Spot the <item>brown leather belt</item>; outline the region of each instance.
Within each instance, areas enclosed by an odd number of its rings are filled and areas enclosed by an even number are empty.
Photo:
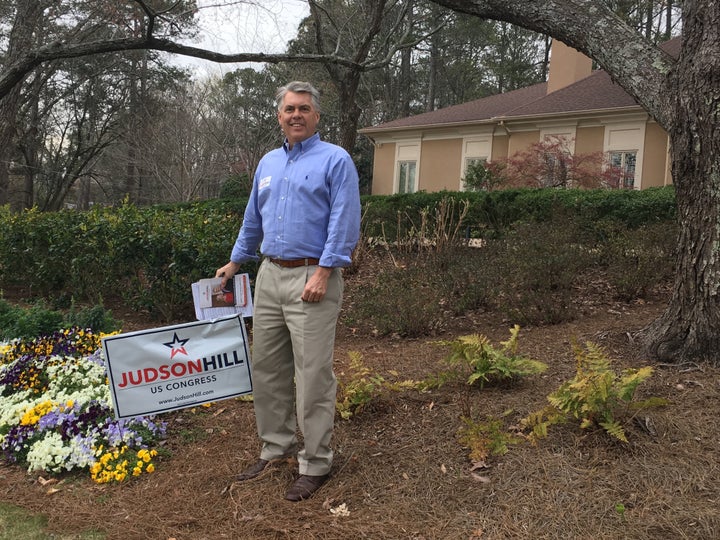
[[[269,258],[270,262],[282,267],[287,268],[294,268],[304,266],[310,266],[319,264],[319,259],[315,258],[306,258],[302,259],[286,260],[273,258]]]

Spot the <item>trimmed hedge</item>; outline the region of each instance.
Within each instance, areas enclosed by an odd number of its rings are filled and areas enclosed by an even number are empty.
[[[133,308],[146,310],[166,320],[193,315],[189,292],[191,282],[212,275],[228,258],[240,224],[246,199],[228,199],[140,208],[128,203],[116,208],[97,207],[87,212],[69,211],[43,213],[34,209],[17,214],[0,206],[0,288],[21,287],[32,298],[50,298],[57,307],[67,307],[74,301],[102,304],[102,298],[120,297]],[[415,234],[423,224],[426,231],[433,231],[436,210],[443,201],[454,201],[452,219],[457,221],[462,201],[469,201],[469,211],[462,225],[475,236],[500,236],[512,225],[520,222],[547,221],[558,215],[577,217],[584,226],[596,228],[598,223],[609,220],[630,228],[675,218],[674,188],[666,187],[641,191],[597,190],[518,189],[489,192],[445,192],[363,197],[364,214],[363,233],[366,237],[383,237],[391,242]],[[256,264],[247,264],[242,270],[254,275]]]
[[[516,222],[545,221],[560,213],[578,217],[589,224],[605,220],[618,221],[631,228],[655,222],[675,219],[676,212],[674,187],[669,186],[642,190],[610,190],[532,189],[528,188],[482,192],[447,192],[404,194],[388,196],[367,196],[362,199],[366,207],[364,231],[368,236],[379,237],[384,234],[389,241],[398,237],[397,224],[406,229],[400,231],[400,237],[413,225],[422,220],[421,212],[425,209],[434,209],[444,198],[459,202],[468,201],[470,205],[465,225],[484,234],[499,234]],[[428,216],[434,217],[431,211]]]
[[[144,309],[164,320],[192,316],[193,312],[190,297],[190,284],[202,277],[212,276],[217,268],[227,261],[240,225],[245,201],[230,200],[141,208],[128,204],[115,208],[96,207],[87,212],[65,211],[46,213],[31,210],[18,214],[11,213],[6,207],[0,209],[0,288],[17,287],[27,291],[31,298],[50,298],[57,307],[68,307],[72,301],[102,303],[102,298],[119,297],[136,309]],[[250,263],[242,270],[254,273],[255,265]]]

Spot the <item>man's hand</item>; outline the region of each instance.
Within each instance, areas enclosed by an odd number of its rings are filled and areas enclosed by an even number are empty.
[[[321,302],[327,291],[327,285],[328,279],[332,272],[333,268],[322,267],[318,266],[316,270],[305,285],[301,298],[304,302]]]
[[[223,278],[220,286],[224,288],[228,280],[229,280],[239,271],[241,264],[230,261],[224,266],[220,268],[216,271],[215,277],[219,277]]]

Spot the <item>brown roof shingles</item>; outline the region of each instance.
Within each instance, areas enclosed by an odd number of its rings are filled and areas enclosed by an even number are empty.
[[[494,95],[465,103],[440,109],[430,112],[399,119],[361,130],[390,130],[402,128],[460,123],[479,122],[497,117],[530,101],[535,101],[546,94],[547,83],[540,83],[522,89]]]
[[[614,83],[605,71],[596,71],[587,77],[566,87],[557,90],[535,101],[526,103],[502,115],[497,115],[503,118],[511,119],[515,117],[596,111],[638,106],[635,100],[618,85]]]

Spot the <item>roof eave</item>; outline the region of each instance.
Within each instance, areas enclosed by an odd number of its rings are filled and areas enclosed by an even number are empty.
[[[472,120],[457,122],[448,122],[421,124],[381,128],[370,127],[359,129],[358,133],[369,136],[375,134],[389,134],[408,131],[428,130],[459,127],[500,124],[511,122],[520,122],[535,121],[543,119],[557,119],[573,117],[595,117],[610,114],[619,114],[635,112],[645,110],[637,104],[632,106],[615,107],[596,109],[588,109],[550,113],[544,113],[521,115],[503,115],[481,120]]]
[[[359,129],[358,133],[366,135],[377,133],[379,134],[399,132],[402,131],[413,131],[427,129],[435,129],[451,127],[457,127],[483,125],[491,125],[497,123],[495,118],[490,119],[472,120],[457,122],[449,122],[411,125],[383,128],[375,128],[371,127]]]
[[[549,119],[575,117],[595,117],[610,114],[619,114],[639,111],[644,109],[638,105],[615,107],[596,109],[584,109],[572,111],[568,111],[553,113],[542,113],[522,115],[502,116],[495,117],[492,120],[499,123],[506,123],[512,121],[529,121],[543,119]]]

